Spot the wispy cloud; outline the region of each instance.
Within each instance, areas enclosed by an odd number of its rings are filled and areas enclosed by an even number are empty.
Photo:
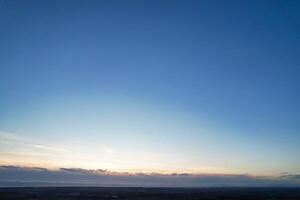
[[[115,154],[118,153],[114,150],[110,148],[105,147],[104,149],[103,147],[103,151],[108,154],[113,155],[111,154]]]
[[[123,153],[109,147],[102,147],[99,151],[95,150],[93,155],[86,154],[82,155],[77,150],[75,154],[69,146],[59,145],[54,145],[14,134],[5,132],[0,132],[0,186],[25,186],[33,186],[38,182],[44,185],[51,185],[59,182],[63,185],[106,185],[111,186],[115,185],[122,186],[162,186],[177,187],[181,186],[186,187],[213,186],[300,186],[300,174],[283,173],[276,176],[254,176],[246,174],[219,174],[203,173],[199,174],[191,173],[165,173],[156,173],[149,171],[146,173],[135,173],[123,171],[112,171],[110,167],[102,167],[105,169],[86,169],[87,167],[74,164],[73,159],[81,163],[85,163],[92,160],[99,155],[104,155],[98,160],[94,161],[103,165],[108,164],[114,160],[113,156]],[[56,170],[40,167],[41,166],[51,167],[50,163],[56,163],[56,166],[52,165]],[[69,162],[65,165],[63,165],[67,157]],[[130,159],[128,165],[135,164]],[[124,163],[123,159],[122,161],[115,163]],[[110,157],[107,161],[105,156]],[[91,156],[85,160],[86,156]],[[32,167],[22,167],[24,166],[34,166]],[[62,167],[57,169],[57,165]],[[68,166],[78,166],[74,168]],[[41,162],[45,159],[45,163]]]
[[[30,148],[37,149],[41,149],[50,151],[55,152],[64,152],[68,151],[65,147],[56,145],[50,145],[42,143],[36,140],[24,137],[18,136],[18,135],[6,132],[1,132],[0,130],[0,143],[6,145],[21,145]]]
[[[0,132],[0,164],[6,164],[29,165],[45,165],[49,166],[52,165],[52,161],[57,159],[61,155],[72,152],[62,145],[56,145],[48,144],[32,138],[24,137],[14,134],[6,132]]]

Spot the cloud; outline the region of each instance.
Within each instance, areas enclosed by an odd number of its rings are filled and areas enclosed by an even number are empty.
[[[31,139],[19,136],[11,133],[5,132],[0,131],[0,144],[4,145],[8,145],[21,146],[28,149],[35,150],[39,150],[51,152],[56,153],[62,152],[66,152],[69,151],[62,146],[56,145],[52,145],[44,144],[38,141]]]
[[[296,180],[300,181],[300,174],[286,174],[281,176],[280,177],[280,178],[285,179]]]
[[[4,187],[11,186],[48,186],[46,185],[77,186],[85,185],[94,186],[133,186],[156,187],[162,186],[171,187],[189,187],[212,186],[300,186],[300,174],[283,173],[278,176],[269,177],[259,176],[253,176],[245,174],[205,174],[177,173],[168,174],[154,173],[139,173],[117,172],[104,169],[65,168],[60,168],[56,170],[50,170],[46,168],[36,167],[19,167],[22,166],[29,166],[24,162],[24,158],[30,158],[29,162],[36,166],[49,166],[47,165],[36,165],[31,161],[35,161],[34,158],[40,162],[44,160],[51,159],[57,163],[60,158],[63,162],[65,157],[57,158],[70,150],[64,146],[47,144],[28,138],[21,137],[14,134],[4,132],[0,132],[0,186]],[[107,154],[112,154],[116,151],[106,148]],[[7,163],[11,164],[13,159],[15,165],[4,165]]]
[[[108,154],[111,155],[118,153],[116,151],[111,149],[112,148],[106,148],[108,147],[104,148],[103,147],[103,151]]]
[[[60,159],[62,160],[63,155],[67,155],[71,154],[71,151],[63,145],[56,145],[43,142],[39,141],[39,140],[27,137],[23,137],[15,134],[0,131],[0,165],[10,164],[13,163],[16,165],[35,165],[40,166],[42,165],[47,166],[51,166],[51,164]]]
[[[98,169],[94,170],[77,168],[61,168],[57,170],[51,170],[44,168],[9,166],[0,166],[0,186],[4,187],[11,186],[37,186],[41,185],[46,186],[56,185],[67,186],[117,186],[132,186],[155,187],[179,187],[224,186],[300,186],[300,182],[299,175],[290,175],[283,177],[282,176],[276,177],[269,177],[245,175],[223,174],[190,174],[186,173],[182,174],[136,173],[138,174],[130,173],[118,173],[103,169]]]

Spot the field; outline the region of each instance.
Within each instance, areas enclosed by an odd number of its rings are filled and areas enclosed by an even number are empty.
[[[118,187],[38,187],[34,188],[30,187],[25,187],[21,188],[0,188],[0,199],[3,200],[78,200],[100,200],[111,199],[118,200],[116,199],[137,200],[191,200],[263,200],[300,200],[300,188],[237,188],[239,187],[231,188],[138,188],[130,187],[132,188]]]

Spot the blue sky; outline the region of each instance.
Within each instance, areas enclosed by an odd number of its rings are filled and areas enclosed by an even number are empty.
[[[0,164],[7,165],[54,167],[106,168],[118,171],[238,173],[260,174],[300,173],[300,132],[300,80],[299,2],[294,1],[68,1],[1,1],[0,6]]]

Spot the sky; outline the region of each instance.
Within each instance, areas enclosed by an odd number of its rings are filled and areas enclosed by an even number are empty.
[[[0,165],[6,170],[5,165],[24,170],[40,167],[46,170],[77,169],[88,170],[105,169],[120,173],[157,173],[161,175],[177,173],[200,174],[222,174],[256,176],[297,176],[300,172],[300,67],[300,25],[299,2],[290,0],[284,1],[221,1],[135,1],[131,0],[125,1],[82,1],[76,0],[32,1],[0,0]]]

